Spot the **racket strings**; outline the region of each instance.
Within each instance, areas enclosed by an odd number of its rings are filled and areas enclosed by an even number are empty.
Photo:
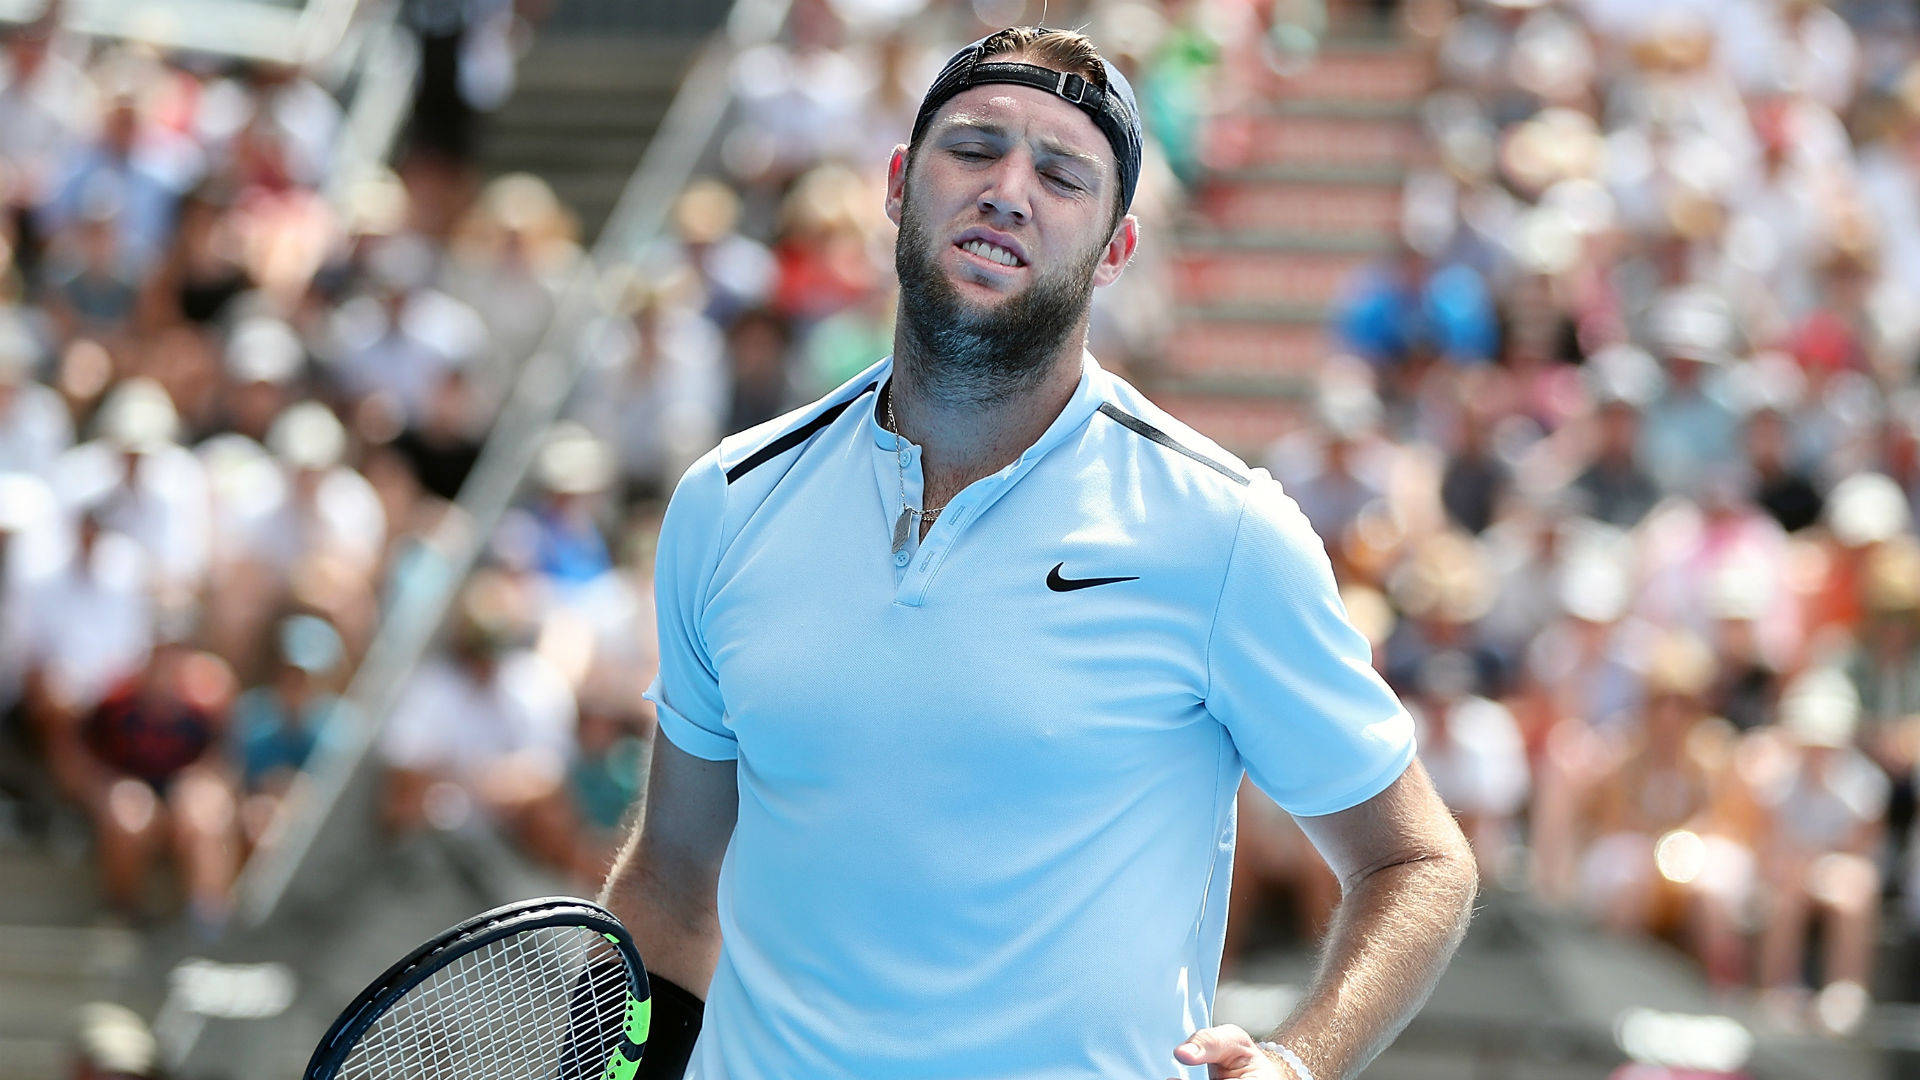
[[[546,927],[514,933],[455,960],[405,995],[367,1029],[340,1069],[340,1080],[596,1080],[621,1039],[628,985],[624,964],[606,961],[612,954],[596,933],[580,927]]]

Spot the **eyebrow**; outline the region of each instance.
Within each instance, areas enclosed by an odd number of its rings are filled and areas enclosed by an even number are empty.
[[[1052,137],[1043,136],[1036,140],[1041,149],[1049,155],[1071,161],[1092,172],[1095,178],[1105,178],[1104,162],[1097,156],[1073,148]],[[1003,125],[993,121],[963,116],[956,116],[944,120],[936,134],[942,136],[952,133],[957,129],[1012,142],[1012,132]]]

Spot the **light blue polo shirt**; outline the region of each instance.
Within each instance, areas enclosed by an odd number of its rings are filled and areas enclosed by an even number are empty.
[[[660,673],[647,691],[666,736],[691,755],[737,762],[739,817],[719,875],[717,903],[723,942],[689,1076],[698,1080],[1104,1080],[1206,1075],[1175,1063],[1172,1049],[1210,1019],[1225,928],[1238,785],[1243,771],[1294,815],[1329,814],[1373,797],[1402,773],[1416,752],[1411,718],[1369,665],[1369,645],[1347,620],[1322,545],[1278,483],[1162,411],[1084,352],[1080,383],[1059,417],[1015,463],[966,487],[901,557],[889,552],[900,489],[895,442],[875,411],[891,356],[809,406],[725,439],[688,470],[671,497],[656,552]],[[908,445],[906,497],[920,504],[920,448]]]

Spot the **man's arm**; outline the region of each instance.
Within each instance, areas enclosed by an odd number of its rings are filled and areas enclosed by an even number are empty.
[[[644,816],[617,857],[599,899],[628,928],[650,973],[672,982],[704,1000],[718,959],[720,939],[716,908],[717,876],[737,816],[737,782],[735,761],[707,761],[682,751],[663,735],[656,735]]]
[[[1358,1073],[1392,1042],[1426,1000],[1465,933],[1477,891],[1475,855],[1417,759],[1389,787],[1367,801],[1341,812],[1295,818],[1341,881],[1342,893],[1315,977],[1291,1016],[1268,1037],[1295,1055],[1317,1080],[1344,1080]],[[1244,1029],[1224,1024],[1200,1031],[1175,1050],[1176,1060],[1187,1065],[1210,1064],[1209,1076],[1264,1080],[1301,1075],[1284,1056],[1263,1053]]]
[[[1474,853],[1417,759],[1396,781],[1379,794],[1349,810],[1296,820],[1342,883],[1342,897],[1325,940],[1317,973],[1301,1001],[1271,1038],[1292,1050],[1319,1080],[1339,1080],[1356,1074],[1386,1048],[1424,1004],[1466,931],[1478,888]]]

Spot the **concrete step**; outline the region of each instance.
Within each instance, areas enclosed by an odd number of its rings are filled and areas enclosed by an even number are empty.
[[[0,1038],[42,1037],[70,1030],[78,1009],[88,1001],[117,998],[133,975],[141,956],[140,940],[131,931],[86,927],[0,926]]]
[[[1361,234],[1374,238],[1397,231],[1401,210],[1401,194],[1397,183],[1356,183],[1333,180],[1274,182],[1264,180],[1232,181],[1223,179],[1207,183],[1195,199],[1195,220],[1205,227],[1251,231],[1279,231],[1325,235]]]
[[[0,1080],[66,1080],[73,1075],[72,1044],[70,1037],[43,1035],[0,1036]]]
[[[1269,88],[1275,98],[1360,100],[1382,102],[1412,102],[1425,94],[1432,82],[1431,62],[1415,51],[1394,45],[1358,47],[1331,41],[1310,64],[1295,74],[1272,77]]]
[[[1228,249],[1187,247],[1171,260],[1176,292],[1183,304],[1219,305],[1234,304],[1329,305],[1339,298],[1357,273],[1377,257],[1374,252],[1306,249]]]
[[[490,131],[536,129],[588,136],[654,130],[663,118],[671,96],[649,91],[630,95],[611,95],[586,101],[573,94],[516,95],[494,113],[489,122]]]
[[[626,169],[629,173],[638,163],[650,136],[649,130],[584,137],[570,131],[529,127],[517,128],[496,128],[488,133],[486,153],[489,163],[501,171],[513,169],[540,172],[548,165],[577,170]]]
[[[1279,437],[1297,426],[1297,409],[1277,386],[1267,393],[1254,395],[1251,387],[1225,387],[1217,389],[1169,383],[1155,383],[1143,389],[1158,406],[1254,466],[1259,467],[1266,448]]]
[[[580,221],[584,239],[591,241],[598,233],[661,122],[700,47],[700,38],[666,36],[644,37],[619,35],[544,37],[520,61],[516,93],[492,119],[483,149],[483,166],[490,175],[527,171],[547,181]]]
[[[0,925],[86,925],[102,911],[93,864],[85,853],[63,855],[36,848],[8,848],[0,850],[0,854]]]
[[[540,38],[518,62],[515,95],[554,91],[575,92],[594,96],[633,90],[671,93],[676,88],[699,46],[699,39],[566,36]]]
[[[1166,375],[1187,378],[1308,378],[1336,348],[1322,315],[1284,309],[1187,309],[1170,337],[1160,370]]]
[[[1250,110],[1251,114],[1264,116],[1381,121],[1404,121],[1418,119],[1419,102],[1407,100],[1376,100],[1333,98],[1299,98],[1281,97],[1267,100]]]
[[[1245,230],[1227,231],[1204,228],[1188,228],[1179,235],[1178,242],[1181,250],[1202,251],[1293,251],[1379,255],[1392,249],[1392,237],[1371,233],[1317,233],[1309,231],[1275,230]]]
[[[1290,161],[1256,165],[1216,171],[1208,178],[1214,182],[1233,185],[1312,186],[1337,185],[1359,187],[1382,187],[1398,189],[1406,180],[1407,170],[1403,162],[1365,163],[1322,163]]]
[[[1349,116],[1263,111],[1219,118],[1209,133],[1208,161],[1219,168],[1282,164],[1349,166],[1400,165],[1412,157],[1421,149],[1421,131],[1409,115]]]

